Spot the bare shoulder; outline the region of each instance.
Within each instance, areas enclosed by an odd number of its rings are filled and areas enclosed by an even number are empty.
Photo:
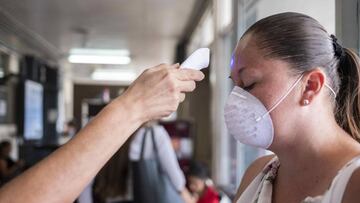
[[[267,155],[269,156],[264,156],[259,158],[252,163],[246,170],[242,179],[235,198],[234,201],[238,200],[241,195],[248,186],[253,180],[262,170],[265,166],[271,159],[275,157],[275,155]]]
[[[359,195],[360,187],[360,168],[358,168],[358,169],[354,171],[346,187],[344,195],[342,201],[344,203],[356,203],[360,202],[360,193]]]

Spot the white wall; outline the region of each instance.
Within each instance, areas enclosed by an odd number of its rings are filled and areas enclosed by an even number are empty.
[[[359,38],[360,34],[359,17],[359,7],[358,9],[359,0],[336,0],[336,35],[340,42],[344,47],[351,48],[358,51],[359,53],[360,43]]]
[[[296,0],[259,0],[253,7],[256,11],[257,18],[258,20],[265,17],[278,13],[285,12],[297,12],[306,14],[314,18],[320,22],[327,30],[331,34],[335,34],[335,0],[300,0],[302,1]]]

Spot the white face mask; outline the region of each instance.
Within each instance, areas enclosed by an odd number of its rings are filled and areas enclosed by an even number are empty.
[[[241,88],[237,86],[234,87],[228,99],[224,110],[225,120],[229,133],[237,140],[244,144],[266,149],[272,144],[274,136],[274,129],[272,120],[270,114],[289,94],[300,81],[303,75],[301,75],[281,98],[268,110],[266,108],[262,103],[262,102],[248,92]]]
[[[229,133],[237,140],[244,144],[250,145],[256,147],[267,149],[272,143],[274,138],[274,132],[273,123],[270,114],[290,93],[296,86],[301,80],[303,76],[303,73],[279,100],[268,110],[266,108],[262,103],[262,102],[248,92],[241,88],[237,86],[234,87],[226,103],[224,111],[225,120]],[[325,85],[331,92],[336,99],[336,93],[329,85],[325,84]]]

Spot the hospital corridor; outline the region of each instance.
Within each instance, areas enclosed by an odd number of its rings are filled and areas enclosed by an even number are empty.
[[[360,203],[360,72],[360,0],[100,0],[0,0],[0,203],[218,203]]]

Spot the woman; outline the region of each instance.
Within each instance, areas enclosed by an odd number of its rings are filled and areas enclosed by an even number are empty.
[[[231,76],[236,86],[229,97],[225,110],[225,119],[230,133],[241,142],[273,151],[275,155],[259,158],[248,168],[241,182],[235,202],[257,202],[261,203],[270,202],[360,202],[360,168],[360,146],[358,142],[360,138],[359,58],[354,52],[341,46],[333,35],[329,35],[323,27],[314,19],[306,15],[295,13],[282,13],[262,19],[250,27],[240,40],[235,51]]]
[[[153,121],[147,123],[135,133],[130,146],[129,157],[131,161],[136,163],[142,159],[147,160],[155,160],[159,165],[164,179],[168,180],[169,184],[166,185],[166,190],[162,191],[162,196],[167,195],[169,196],[165,199],[171,199],[173,203],[179,202],[192,203],[194,201],[186,187],[186,182],[184,174],[180,167],[174,150],[171,141],[170,137],[165,128]],[[144,195],[141,189],[136,193],[137,189],[134,180],[134,198],[135,202],[144,202],[151,203],[151,200],[145,197],[138,198],[137,196]],[[148,179],[147,177],[141,177],[146,174],[132,174],[138,176],[137,179],[143,178]],[[156,196],[156,194],[151,194],[151,196]],[[156,201],[157,196],[154,201]]]
[[[184,100],[186,92],[192,92],[195,88],[195,81],[201,81],[205,76],[199,71],[187,69],[179,69],[179,64],[171,65],[162,64],[158,66],[147,70],[137,78],[127,91],[108,105],[84,128],[70,141],[46,158],[21,175],[16,178],[0,189],[0,198],[1,202],[25,202],[29,203],[52,202],[73,202],[83,189],[92,179],[102,167],[137,128],[147,121],[161,118],[169,115],[176,110],[180,102]]]

